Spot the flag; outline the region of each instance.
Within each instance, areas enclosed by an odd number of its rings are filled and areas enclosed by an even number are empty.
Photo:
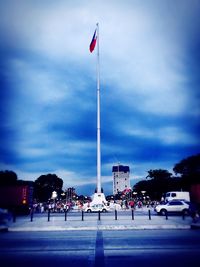
[[[95,48],[97,39],[97,30],[95,30],[92,40],[89,47],[90,52],[92,53]]]

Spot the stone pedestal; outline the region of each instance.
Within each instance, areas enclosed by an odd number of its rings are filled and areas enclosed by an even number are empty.
[[[92,204],[106,204],[107,203],[104,193],[94,193],[94,195],[92,197]]]

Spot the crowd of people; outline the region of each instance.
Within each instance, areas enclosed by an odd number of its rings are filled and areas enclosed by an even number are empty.
[[[66,201],[60,201],[53,200],[55,201],[43,202],[36,202],[35,200],[34,204],[29,208],[32,209],[34,212],[38,213],[42,213],[50,211],[51,212],[64,212],[70,210],[74,204],[72,203],[74,202]]]
[[[91,202],[89,201],[83,201],[75,200],[77,201],[71,200],[68,201],[64,200],[51,200],[53,201],[43,202],[36,202],[36,200],[30,208],[34,213],[42,213],[50,211],[50,212],[54,213],[58,213],[65,212],[71,210],[75,210],[79,211],[84,210],[84,206],[89,206]],[[143,200],[133,199],[127,200],[129,199],[126,199],[122,200],[115,200],[107,201],[107,203],[103,203],[112,209],[124,210],[133,209],[140,209],[144,207],[150,208],[154,208],[159,202],[153,201],[147,201]]]

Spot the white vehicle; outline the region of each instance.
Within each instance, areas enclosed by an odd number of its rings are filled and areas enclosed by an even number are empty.
[[[189,192],[177,191],[170,191],[172,192],[167,192],[165,197],[165,201],[168,201],[166,202],[177,199],[182,200],[190,201],[190,196]]]
[[[106,212],[109,211],[109,207],[105,206],[107,205],[99,204],[92,204],[90,205],[86,207],[85,207],[84,211],[89,213],[90,212],[100,212],[98,211],[102,212]]]
[[[165,204],[160,204],[155,207],[155,211],[159,214],[164,215],[167,213],[177,213],[188,214],[189,212],[189,204],[182,200],[173,200]]]

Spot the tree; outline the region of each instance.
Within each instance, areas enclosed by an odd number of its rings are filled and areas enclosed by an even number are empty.
[[[157,199],[161,199],[162,195],[168,191],[169,191],[170,187],[171,177],[172,179],[172,174],[170,173],[166,170],[160,169],[155,169],[157,170],[152,170],[148,171],[148,175],[147,175],[146,179],[151,178],[151,187],[154,193],[154,197]]]
[[[160,169],[156,169],[154,170],[149,170],[146,179],[149,178],[156,180],[158,180],[162,181],[167,180],[172,177],[172,176],[173,175],[166,170]]]
[[[171,173],[166,170],[160,169],[157,169],[153,170],[149,170],[145,180],[143,180],[139,182],[134,186],[133,190],[138,192],[145,191],[146,191],[146,194],[150,196],[150,198],[155,200],[160,200],[163,194],[169,191],[174,190],[180,190],[181,188],[180,183],[180,179],[173,177]]]
[[[16,185],[17,183],[17,174],[15,172],[7,170],[3,171],[0,171],[0,186],[7,186]]]
[[[133,191],[135,191],[139,193],[139,192],[144,191],[148,192],[148,195],[151,190],[149,185],[151,184],[149,182],[151,181],[142,180],[140,181],[133,186]]]
[[[59,198],[62,192],[63,180],[60,178],[55,174],[48,174],[46,175],[42,175],[38,178],[35,181],[35,196],[38,200],[39,201],[44,202],[42,201],[47,201],[51,198],[53,190],[54,191],[56,191],[58,195]]]
[[[190,185],[193,184],[200,184],[200,154],[199,154],[188,157],[182,160],[174,166],[173,170],[175,173],[176,174],[180,174],[184,186],[188,189],[189,189]]]

